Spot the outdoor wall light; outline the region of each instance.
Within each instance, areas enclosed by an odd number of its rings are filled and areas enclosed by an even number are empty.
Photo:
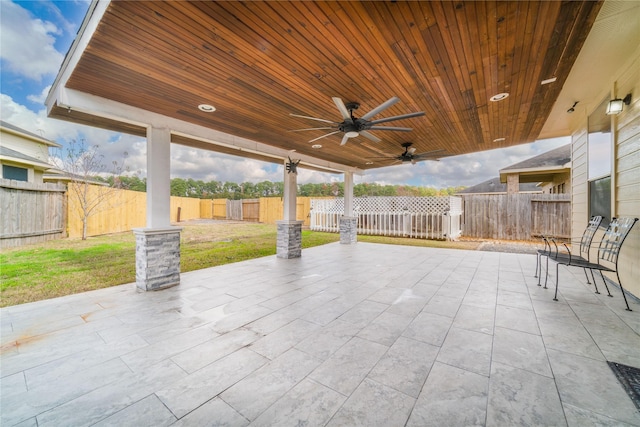
[[[631,92],[622,99],[617,98],[609,101],[606,110],[606,115],[617,115],[623,111],[624,105],[630,105],[631,101]]]

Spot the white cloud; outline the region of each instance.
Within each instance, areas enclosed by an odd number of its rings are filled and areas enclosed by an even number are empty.
[[[29,12],[15,3],[7,1],[0,1],[1,12],[0,17],[0,36],[1,44],[0,55],[4,67],[31,80],[41,81],[44,76],[55,75],[64,57],[64,56],[54,48],[55,39],[54,35],[61,35],[61,30],[50,22],[32,18]]]
[[[49,86],[44,87],[40,94],[35,94],[27,95],[27,99],[35,104],[40,105],[44,105],[48,94],[51,87],[51,85],[47,85]]]

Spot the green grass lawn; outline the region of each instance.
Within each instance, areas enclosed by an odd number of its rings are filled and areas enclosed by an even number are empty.
[[[3,250],[0,254],[0,306],[4,307],[133,282],[135,281],[135,240],[132,232],[127,232],[89,238],[85,241],[73,239],[57,240],[19,248]],[[247,223],[185,225],[181,235],[181,271],[184,272],[276,254],[276,225]],[[478,246],[476,242],[443,242],[418,239],[392,238],[377,236],[358,236],[358,241],[365,242],[455,248],[474,249]],[[302,236],[303,249],[338,241],[339,234],[304,230]]]

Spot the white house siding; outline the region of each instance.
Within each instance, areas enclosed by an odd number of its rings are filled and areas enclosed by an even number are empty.
[[[617,83],[618,87],[617,96],[624,97],[628,92],[632,94],[632,104],[625,107],[624,111],[615,118],[617,139],[615,157],[616,166],[615,171],[615,199],[614,203],[615,211],[618,216],[627,216],[640,217],[640,49],[637,49],[635,59],[629,68],[620,77]],[[640,298],[640,224],[636,224],[624,245],[620,258],[620,275],[625,287],[636,296]]]
[[[623,216],[640,217],[640,47],[630,62],[615,78],[616,96],[622,98],[628,93],[632,93],[632,103],[624,108],[624,112],[613,118],[612,127],[615,143],[614,164],[612,172],[612,181],[615,188],[612,192],[612,216]],[[572,136],[572,236],[577,239],[581,236],[588,220],[587,128],[587,123],[586,118]],[[640,299],[640,224],[636,224],[625,242],[619,258],[619,272],[624,288]],[[614,273],[610,278],[615,279]]]
[[[587,138],[586,119],[582,128],[572,136],[572,176],[571,183],[572,205],[572,224],[571,226],[573,239],[580,238],[589,219],[588,206],[587,157]]]
[[[32,140],[27,136],[18,136],[12,133],[3,131],[1,139],[3,144],[1,145],[42,161],[48,164],[49,158],[49,146],[37,141]]]

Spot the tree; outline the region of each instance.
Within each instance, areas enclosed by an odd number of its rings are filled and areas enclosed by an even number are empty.
[[[114,192],[118,190],[120,182],[117,178],[124,170],[124,160],[129,154],[125,152],[121,164],[116,161],[112,161],[112,170],[108,172],[104,160],[104,156],[100,153],[98,144],[88,148],[84,141],[72,140],[68,145],[65,153],[54,160],[58,167],[65,172],[69,182],[67,186],[68,196],[75,202],[76,208],[75,212],[82,221],[82,241],[87,239],[87,227],[89,218],[102,210],[112,207],[110,200]],[[109,185],[108,181],[101,175],[109,174],[113,185]]]

